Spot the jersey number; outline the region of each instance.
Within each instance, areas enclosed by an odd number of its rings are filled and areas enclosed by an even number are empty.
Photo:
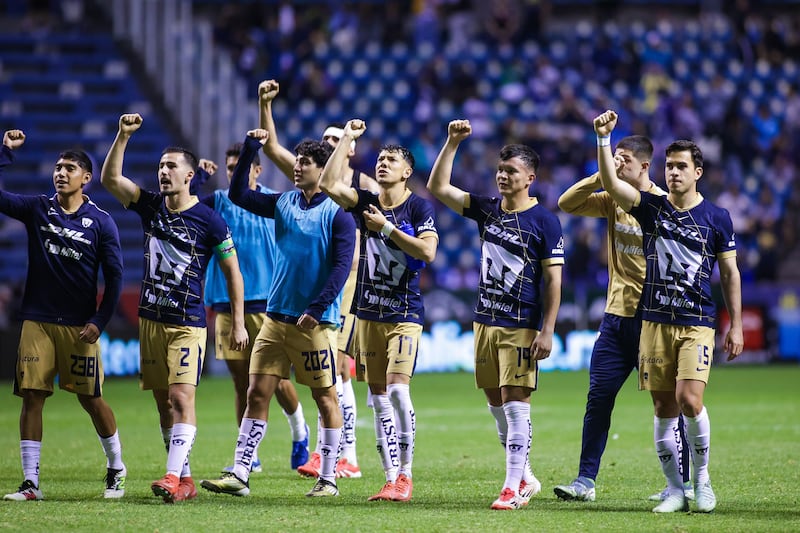
[[[86,377],[95,377],[96,373],[96,359],[93,357],[88,357],[76,355],[71,355],[72,363],[70,370],[72,375]]]
[[[306,371],[318,371],[322,369],[329,369],[330,367],[328,362],[329,354],[329,350],[320,350],[318,351],[302,352],[303,357],[305,358],[304,367]]]

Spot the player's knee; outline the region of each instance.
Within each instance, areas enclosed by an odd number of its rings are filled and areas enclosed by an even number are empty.
[[[685,417],[693,418],[700,414],[703,408],[703,401],[702,396],[693,395],[686,397],[682,396],[679,400],[681,411]]]

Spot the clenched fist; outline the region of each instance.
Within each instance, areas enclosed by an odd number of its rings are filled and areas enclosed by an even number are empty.
[[[126,135],[131,135],[141,127],[143,120],[141,116],[137,112],[132,114],[124,114],[120,117],[119,122],[119,132]]]
[[[264,103],[271,102],[278,95],[279,89],[279,85],[277,81],[273,80],[267,80],[260,83],[258,89],[259,99],[260,103]]]
[[[472,131],[469,120],[452,120],[448,126],[448,134],[449,140],[454,142],[459,143],[471,135]]]
[[[351,119],[346,123],[344,130],[344,135],[348,136],[354,140],[359,138],[366,130],[366,124],[363,120],[359,119]]]
[[[606,111],[594,119],[593,123],[596,134],[603,137],[609,136],[615,127],[618,119],[617,113],[611,110]]]
[[[14,150],[18,148],[24,144],[26,137],[22,130],[7,130],[4,134],[3,141],[3,145],[7,146],[9,149]]]

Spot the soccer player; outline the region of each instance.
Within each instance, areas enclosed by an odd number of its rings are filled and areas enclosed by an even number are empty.
[[[218,480],[203,480],[201,484],[207,490],[239,496],[249,495],[249,474],[251,461],[267,431],[269,402],[280,380],[289,377],[290,367],[294,365],[297,382],[309,386],[322,417],[321,473],[308,497],[338,496],[335,473],[342,432],[342,418],[334,385],[336,377],[336,332],[339,326],[341,291],[351,266],[354,244],[352,237],[354,220],[319,190],[319,176],[332,150],[326,142],[304,141],[297,146],[294,179],[297,190],[280,194],[265,194],[247,189],[247,174],[254,156],[266,141],[267,130],[258,129],[249,131],[231,182],[229,194],[234,203],[256,214],[275,219],[275,258],[274,271],[267,301],[267,317],[256,339],[250,363],[250,382],[246,407],[235,451],[235,460],[232,472],[224,472]]]
[[[490,506],[496,510],[514,510],[526,505],[531,497],[540,491],[541,485],[530,470],[528,459],[531,442],[530,398],[538,383],[538,360],[549,357],[561,295],[561,273],[564,262],[563,237],[558,219],[529,195],[529,189],[535,180],[540,158],[532,148],[517,144],[507,145],[501,149],[495,179],[500,197],[484,197],[467,192],[451,184],[453,163],[458,147],[471,133],[471,126],[468,120],[454,120],[448,124],[448,136],[432,168],[427,187],[433,195],[458,214],[476,221],[481,235],[481,273],[478,298],[474,312],[475,376],[477,387],[483,389],[496,423],[501,442],[506,449],[506,476],[500,496]]]
[[[406,501],[411,499],[413,490],[412,473],[415,433],[415,415],[409,388],[415,365],[424,319],[423,299],[419,287],[420,269],[435,258],[438,239],[432,204],[408,190],[407,183],[414,170],[414,158],[408,149],[397,145],[381,146],[376,165],[376,177],[380,190],[379,194],[341,182],[340,175],[352,143],[365,132],[366,124],[357,119],[348,122],[336,147],[322,174],[321,188],[336,202],[358,216],[361,231],[358,282],[354,298],[357,321],[355,330],[356,358],[360,376],[367,381],[372,397],[377,446],[386,477],[385,486],[368,500]]]
[[[337,392],[344,422],[341,455],[336,469],[337,477],[360,478],[361,474],[356,452],[356,431],[357,405],[351,379],[350,366],[348,356],[354,355],[353,346],[355,322],[357,318],[350,312],[356,285],[358,265],[358,251],[356,250],[350,274],[345,285],[341,307],[342,315],[342,325],[338,337],[337,367],[340,379],[336,381]],[[263,151],[291,181],[293,176],[294,154],[279,143],[271,106],[279,91],[279,83],[273,79],[262,82],[259,86],[260,125],[270,133]],[[339,178],[346,184],[355,188],[364,188],[374,192],[378,191],[377,182],[369,176],[350,167],[350,160],[354,154],[355,144],[354,139],[350,144],[347,156],[340,169]],[[303,475],[317,478],[320,468],[320,441],[317,437],[316,449],[311,455],[309,461],[297,470]],[[323,133],[322,140],[336,147],[343,134],[343,124],[330,124]],[[359,242],[359,232],[356,228],[355,241]],[[318,418],[318,436],[320,427]]]
[[[617,394],[632,371],[638,367],[639,341],[641,326],[641,315],[638,311],[645,271],[645,260],[642,248],[641,228],[634,217],[620,209],[607,192],[600,190],[599,174],[595,173],[572,186],[559,197],[559,207],[566,213],[607,219],[608,268],[609,278],[606,307],[598,338],[593,348],[590,366],[590,381],[583,426],[581,452],[578,475],[570,484],[555,486],[554,493],[563,500],[594,501],[596,496],[595,484],[603,452],[606,447],[612,412]],[[652,142],[644,136],[634,135],[623,138],[617,145],[614,160],[617,176],[637,189],[658,195],[667,194],[650,180],[649,173],[653,150]],[[686,483],[689,475],[688,450],[680,439],[682,473]]]
[[[696,507],[699,512],[712,512],[716,505],[716,498],[710,482],[708,467],[710,450],[710,421],[703,399],[714,352],[716,309],[711,293],[711,279],[715,263],[719,263],[722,292],[732,324],[724,339],[724,348],[730,361],[741,353],[743,346],[740,276],[736,262],[736,244],[729,213],[703,198],[697,190],[697,183],[703,173],[703,156],[697,145],[687,140],[674,141],[666,149],[665,173],[668,195],[663,196],[641,191],[618,177],[609,139],[618,119],[615,111],[606,111],[594,119],[601,184],[619,206],[638,220],[642,228],[646,269],[641,308],[643,320],[640,343],[639,388],[650,391],[654,406],[654,436],[656,451],[667,482],[667,497],[652,510],[657,513],[688,511],[688,504],[678,463],[678,417],[682,411],[686,420],[686,432],[693,465],[692,477]]]
[[[231,304],[230,349],[245,350],[249,341],[244,322],[243,283],[230,230],[221,216],[190,194],[190,183],[196,173],[197,159],[190,151],[170,146],[163,151],[158,170],[159,192],[143,189],[122,174],[124,153],[130,138],[143,124],[139,114],[125,114],[120,117],[118,132],[103,164],[101,182],[124,206],[136,212],[141,217],[144,233],[144,272],[139,303],[140,375],[142,388],[152,390],[159,414],[162,436],[168,449],[165,475],[151,484],[152,492],[168,503],[194,498],[197,493],[191,474],[188,457],[196,435],[195,392],[201,376],[206,342],[206,315],[202,297],[202,284],[210,257],[216,255],[225,276]]]
[[[46,399],[54,392],[54,377],[58,375],[60,388],[77,395],[78,401],[91,418],[107,459],[104,498],[121,498],[124,494],[127,471],[122,459],[122,450],[114,414],[102,395],[104,376],[98,338],[110,319],[120,296],[122,281],[122,260],[118,230],[112,218],[83,194],[83,189],[92,180],[93,164],[83,151],[64,151],[59,154],[52,177],[56,193],[51,198],[44,195],[19,195],[0,190],[0,212],[24,223],[28,236],[28,263],[25,291],[20,315],[23,320],[13,393],[23,398],[20,419],[20,452],[24,480],[16,492],[4,495],[4,500],[24,501],[44,499],[39,483],[39,468],[43,429],[43,410]],[[25,143],[25,133],[19,129],[4,132],[0,163],[0,171],[14,161],[14,151]],[[101,302],[97,304],[98,271],[102,268],[105,288]]]
[[[228,224],[237,247],[243,250],[264,250],[265,255],[254,253],[239,254],[238,259],[244,282],[245,324],[249,338],[255,339],[266,317],[266,300],[272,275],[274,250],[274,220],[256,215],[232,203],[228,196],[228,189],[219,189],[210,195],[202,197],[200,201],[218,212]],[[234,383],[237,429],[240,425],[246,404],[252,343],[243,351],[230,350],[228,335],[231,323],[230,304],[224,276],[216,257],[212,257],[206,275],[204,295],[204,303],[215,311],[215,334],[216,358],[225,361]],[[289,423],[293,441],[290,462],[291,468],[296,469],[308,460],[308,429],[294,385],[289,379],[280,381],[275,395]],[[260,185],[257,181],[262,169],[257,153],[249,169],[248,189],[267,193],[276,192]],[[231,179],[242,148],[241,142],[228,147],[225,163],[227,178]],[[217,171],[217,165],[212,161],[200,158],[197,177],[205,181]],[[256,455],[251,464],[252,472],[262,472],[261,460]]]

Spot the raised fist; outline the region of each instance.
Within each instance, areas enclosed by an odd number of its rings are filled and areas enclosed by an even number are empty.
[[[268,138],[268,131],[264,129],[255,129],[247,132],[247,136],[257,139],[261,142],[262,145],[265,144]]]
[[[267,80],[261,82],[258,87],[259,101],[262,103],[271,102],[278,95],[279,89],[279,85],[277,81],[273,80]]]
[[[22,130],[7,130],[4,134],[3,141],[3,145],[7,146],[9,149],[13,150],[18,148],[24,144],[26,136]]]
[[[469,120],[453,120],[448,125],[448,136],[452,141],[460,142],[470,136],[472,132]]]
[[[357,139],[365,132],[366,128],[366,124],[363,120],[359,119],[350,119],[346,124],[344,130],[344,135],[351,137],[353,140]]]
[[[595,118],[593,122],[595,132],[599,136],[608,136],[614,129],[618,119],[618,115],[613,110],[608,110]]]
[[[124,114],[120,117],[119,122],[119,129],[120,133],[128,134],[129,135],[133,133],[141,127],[143,120],[141,116],[137,113],[132,114]]]
[[[218,165],[214,161],[206,159],[201,158],[198,162],[198,166],[208,173],[210,175],[214,175],[218,168]]]

